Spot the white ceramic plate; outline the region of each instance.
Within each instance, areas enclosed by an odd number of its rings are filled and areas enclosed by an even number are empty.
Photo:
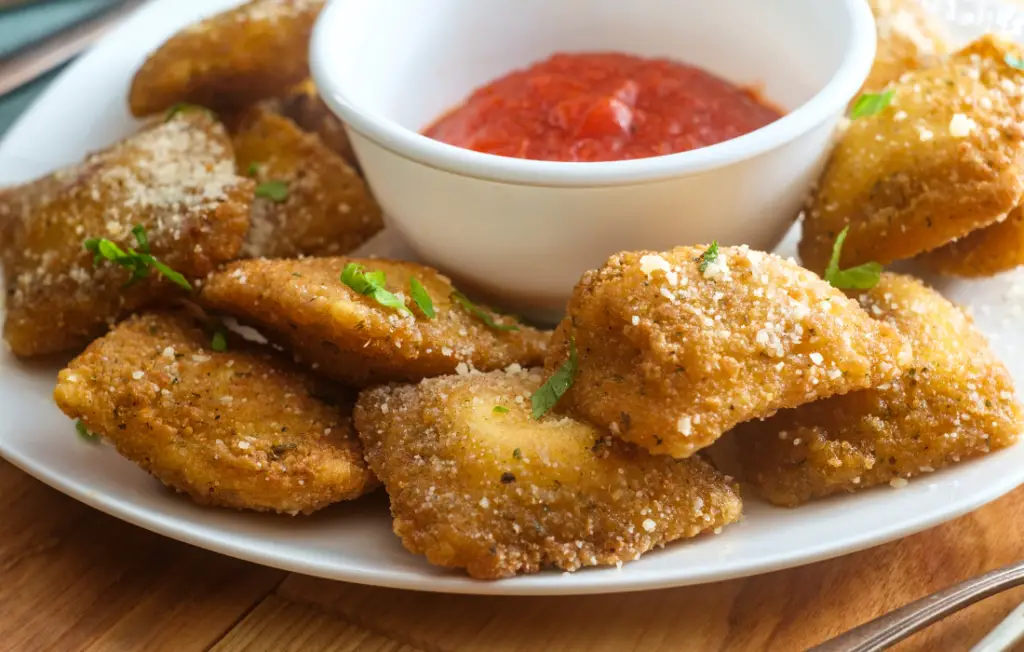
[[[3,350],[0,354],[0,454],[40,480],[100,510],[159,533],[218,552],[288,570],[346,581],[420,590],[491,594],[574,594],[649,589],[713,581],[769,571],[824,559],[892,540],[964,514],[1024,483],[1024,445],[912,481],[905,489],[882,488],[814,503],[796,510],[779,509],[748,498],[744,520],[715,536],[670,546],[618,569],[589,569],[571,575],[551,572],[497,582],[479,582],[429,566],[422,558],[406,553],[393,533],[383,493],[306,518],[262,516],[198,507],[171,492],[106,446],[85,443],[50,400],[59,361],[25,365]],[[156,0],[68,69],[13,128],[0,146],[0,185],[32,178],[130,133],[135,126],[124,105],[129,80],[146,53],[172,32],[201,15],[234,4],[237,0]],[[1014,348],[1024,341],[1018,330],[1024,301],[1024,272],[982,282],[934,281],[948,297],[972,307],[981,327],[989,334],[1019,383],[1024,387],[1024,360]],[[942,0],[931,3],[955,24],[958,37],[993,29],[1022,35],[1024,14],[993,0],[966,2]],[[401,245],[385,238],[375,244],[379,253],[401,252]]]

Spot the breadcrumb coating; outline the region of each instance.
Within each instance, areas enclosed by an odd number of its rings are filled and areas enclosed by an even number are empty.
[[[895,379],[910,359],[910,352],[893,328],[870,319],[857,304],[811,272],[777,256],[740,247],[721,247],[715,261],[705,264],[706,247],[680,247],[667,252],[630,252],[614,255],[600,270],[588,272],[576,287],[565,319],[559,327],[545,366],[550,373],[564,364],[569,337],[578,349],[578,368],[574,382],[558,406],[623,438],[659,454],[686,457],[707,446],[738,423],[834,395],[865,388]]]
[[[737,486],[699,457],[681,460],[651,455],[583,423],[561,416],[548,415],[535,422],[529,413],[529,396],[540,386],[540,370],[512,371],[428,379],[415,386],[386,386],[363,391],[356,406],[355,419],[370,464],[389,492],[395,531],[407,549],[440,566],[463,568],[474,578],[493,579],[555,567],[572,572],[582,567],[624,562],[671,541],[712,531],[739,518],[742,506]]]
[[[515,362],[524,366],[541,364],[551,335],[520,323],[515,331],[493,329],[450,298],[454,290],[449,280],[431,268],[413,263],[378,259],[332,258],[309,258],[300,260],[250,260],[231,264],[209,277],[198,299],[206,306],[231,313],[259,328],[265,328],[267,336],[278,340],[319,373],[352,386],[360,387],[391,381],[414,381],[430,376],[500,369]],[[339,279],[348,263],[362,264],[367,272],[385,272],[387,290],[398,295],[410,312],[402,312],[355,291]],[[428,318],[409,296],[412,278],[421,282],[432,301],[437,318]],[[483,309],[498,324],[511,328],[515,321]]]
[[[891,104],[878,113],[853,119],[837,144],[804,219],[800,255],[807,268],[820,272],[826,267],[836,236],[848,225],[849,231],[842,254],[842,268],[873,261],[885,264],[937,248],[998,221],[1021,202],[1024,189],[1023,72],[1006,63],[1008,58],[1024,56],[1020,46],[988,36],[945,60],[940,66],[908,73],[887,89],[894,92]]]
[[[6,245],[1,252],[8,298],[4,337],[16,355],[31,356],[79,348],[103,333],[118,319],[142,307],[182,294],[182,290],[155,272],[147,279],[125,288],[131,272],[106,260],[94,265],[93,255],[82,246],[87,238],[106,238],[126,250],[140,247],[131,232],[138,224],[144,227],[153,256],[190,279],[204,276],[220,263],[237,256],[249,224],[249,212],[253,191],[253,182],[236,175],[230,139],[222,126],[203,110],[181,112],[110,147],[87,157],[83,162],[26,185],[7,190],[0,199],[0,222],[7,225]]]
[[[276,353],[258,352],[240,341],[231,340],[225,352],[211,350],[211,335],[182,314],[151,313],[131,318],[94,343],[60,373],[54,399],[67,416],[81,420],[88,429],[114,444],[119,452],[174,489],[187,494],[198,504],[305,515],[337,502],[358,497],[378,484],[363,460],[362,450],[351,424],[351,404],[330,388],[320,386]]]
[[[308,53],[310,34],[325,0],[252,0],[240,6],[197,22],[176,33],[149,56],[134,76],[129,95],[129,104],[132,114],[140,117],[163,111],[177,103],[186,102],[226,111],[236,110],[263,98],[283,95],[293,86],[309,76]]]
[[[964,277],[987,277],[1013,269],[1024,264],[1024,209],[1017,207],[1005,219],[993,225],[972,232],[966,236],[941,248],[922,255],[919,259],[933,270],[950,275]]]
[[[899,330],[913,344],[914,363],[901,378],[864,390],[783,411],[763,422],[753,421],[737,427],[740,455],[746,481],[773,503],[791,507],[832,493],[850,492],[885,483],[901,486],[907,479],[1016,443],[1024,422],[1010,374],[989,348],[988,342],[964,313],[929,287],[910,277],[886,273],[878,286],[859,297],[869,314]]]
[[[880,91],[907,72],[937,65],[950,49],[947,35],[937,21],[923,9],[919,0],[868,0],[876,21],[878,43],[874,64],[862,90],[870,92]]]
[[[278,184],[284,188],[284,199],[265,196],[259,191],[252,204],[252,222],[242,253],[245,257],[291,258],[300,256],[337,255],[353,250],[383,227],[380,209],[362,178],[342,159],[325,145],[316,134],[302,132],[291,120],[262,107],[254,107],[243,119],[233,138],[238,170],[249,175],[260,184]]]

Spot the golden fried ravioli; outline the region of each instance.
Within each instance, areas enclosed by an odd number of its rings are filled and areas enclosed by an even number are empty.
[[[972,232],[966,236],[941,248],[924,254],[919,258],[927,265],[940,273],[964,277],[988,277],[1024,265],[1024,209],[1017,207],[1005,219],[995,224]]]
[[[240,341],[230,340],[226,352],[211,350],[211,335],[181,314],[151,313],[129,319],[90,346],[60,373],[54,399],[69,417],[80,419],[86,428],[114,444],[118,451],[167,485],[190,496],[196,503],[250,510],[308,514],[336,502],[356,498],[376,486],[376,480],[362,459],[362,450],[351,426],[351,403],[335,402],[332,389],[320,387],[276,352],[260,352]]]
[[[919,0],[868,0],[876,20],[878,45],[874,63],[868,78],[863,87],[865,91],[880,91],[888,84],[897,80],[906,72],[937,65],[950,48],[946,37],[939,25],[922,7]]]
[[[628,252],[613,256],[600,270],[588,272],[577,286],[547,358],[549,373],[564,366],[572,341],[579,355],[574,381],[558,405],[624,439],[660,454],[684,458],[707,446],[738,423],[809,402],[890,381],[911,358],[900,336],[890,327],[870,319],[857,304],[812,273],[779,257],[743,247],[722,247],[711,263],[707,247],[680,247],[668,252]]]
[[[135,116],[143,116],[162,111],[179,102],[187,102],[221,110],[237,109],[262,98],[286,94],[290,87],[309,76],[308,53],[310,33],[325,0],[252,0],[241,6],[207,18],[178,32],[151,54],[134,77],[129,96],[130,109]]]
[[[746,480],[773,503],[792,507],[818,497],[890,482],[899,487],[908,478],[1015,443],[1024,424],[1011,377],[1001,362],[995,357],[983,335],[959,309],[918,280],[905,276],[886,273],[877,287],[860,296],[868,313],[898,329],[913,345],[914,362],[901,378],[864,390],[783,411],[763,422],[755,421],[737,427],[740,456]]]
[[[540,386],[540,370],[432,378],[413,386],[386,386],[364,391],[357,404],[354,419],[372,469],[383,481],[390,497],[395,531],[407,549],[440,566],[464,568],[474,578],[493,579],[555,567],[571,571],[583,567],[634,560],[653,547],[717,529],[740,518],[741,504],[738,488],[699,457],[684,460],[652,455],[581,422],[551,414],[535,422],[528,409],[530,395]]]
[[[449,280],[433,269],[413,263],[375,259],[309,258],[300,260],[253,260],[234,263],[209,277],[199,298],[205,306],[237,315],[240,319],[266,331],[266,335],[287,345],[301,359],[326,376],[357,387],[391,381],[410,381],[472,369],[491,371],[516,363],[525,366],[541,363],[550,335],[468,303],[455,291]],[[349,264],[363,265],[366,274],[385,273],[384,289],[405,308],[386,305],[376,296],[347,286],[339,277]],[[413,279],[422,286],[436,314],[431,319],[411,297]]]
[[[312,80],[307,79],[292,89],[290,93],[273,103],[278,111],[296,123],[302,130],[318,135],[325,145],[354,167],[359,168],[355,154],[344,128],[344,124],[325,103],[318,93]]]
[[[245,257],[289,258],[304,255],[335,255],[350,252],[383,227],[380,209],[363,180],[344,160],[323,144],[317,135],[303,132],[292,121],[265,108],[256,107],[244,118],[233,139],[238,169],[254,178],[258,183],[252,209],[252,223],[242,252]]]
[[[1021,128],[1024,72],[1009,65],[1005,59],[1024,56],[1020,47],[988,37],[945,60],[939,67],[912,72],[888,88],[893,94],[891,104],[876,114],[853,119],[835,149],[804,220],[800,254],[807,267],[819,272],[826,267],[836,235],[849,226],[840,266],[847,267],[874,260],[884,264],[935,249],[974,230],[995,223],[1020,203],[1024,189],[1024,133]]]
[[[0,214],[7,212],[7,244],[2,253],[7,292],[7,312],[3,335],[16,355],[29,356],[77,348],[103,333],[117,319],[145,305],[184,292],[155,271],[146,280],[126,286],[132,275],[126,268],[104,259],[95,265],[93,254],[84,249],[86,239],[106,238],[125,250],[141,247],[131,230],[142,225],[152,254],[160,261],[190,279],[207,274],[219,263],[237,256],[248,228],[253,182],[236,175],[232,148],[225,130],[204,111],[181,111],[169,119],[89,157],[84,162],[5,193]]]

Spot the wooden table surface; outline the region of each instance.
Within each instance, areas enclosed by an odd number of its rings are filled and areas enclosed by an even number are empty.
[[[254,651],[413,652],[471,650],[534,652],[728,650],[799,650],[957,581],[1024,558],[1024,488],[958,520],[896,542],[834,560],[761,576],[688,588],[605,596],[514,598],[432,595],[332,582],[260,567],[169,540],[91,509],[46,486],[0,460],[0,650],[24,652],[38,650]],[[911,638],[900,650],[967,650],[1024,599],[1024,589],[992,597]]]

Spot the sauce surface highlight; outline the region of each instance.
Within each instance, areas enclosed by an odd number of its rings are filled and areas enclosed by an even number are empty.
[[[616,53],[591,53],[583,54],[557,54],[526,69],[515,71],[475,91],[466,102],[448,113],[423,132],[428,137],[463,148],[502,156],[549,161],[591,162],[644,158],[688,151],[732,139],[755,130],[780,118],[781,112],[759,100],[753,91],[737,86],[699,68],[665,59],[651,59]]]

